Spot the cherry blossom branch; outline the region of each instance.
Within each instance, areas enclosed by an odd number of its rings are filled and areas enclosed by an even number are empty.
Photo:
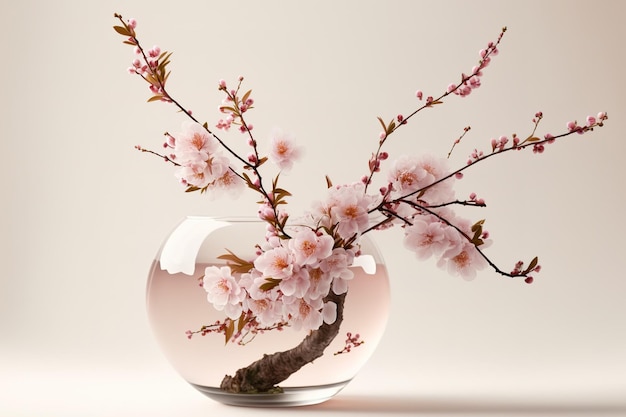
[[[440,214],[435,211],[435,209],[451,205],[485,206],[484,201],[472,193],[469,201],[455,200],[434,205],[420,200],[427,190],[453,177],[460,177],[463,171],[474,165],[491,157],[514,150],[521,150],[532,146],[534,154],[544,152],[544,145],[553,143],[558,139],[575,134],[583,134],[603,125],[608,116],[604,112],[598,113],[597,117],[589,116],[586,120],[586,124],[581,126],[576,121],[567,122],[567,131],[558,135],[546,134],[543,140],[535,136],[539,123],[543,116],[542,112],[538,112],[533,119],[533,128],[531,134],[522,142],[515,134],[511,142],[505,136],[491,142],[492,151],[488,154],[474,150],[466,165],[445,175],[425,186],[396,198],[390,198],[392,184],[384,191],[382,200],[374,207],[369,209],[369,214],[379,212],[384,215],[385,219],[371,226],[362,233],[364,233],[384,227],[395,219],[399,219],[405,226],[412,226],[411,219],[399,215],[394,206],[401,204],[406,204],[417,210],[416,214],[425,213],[435,216],[438,220],[457,231],[464,239],[473,244],[479,254],[495,272],[508,277],[525,277],[527,282],[533,282],[530,272],[538,272],[540,268],[537,264],[537,258],[533,259],[527,268],[523,268],[521,260],[510,273],[500,268],[478,247],[484,243],[480,237],[482,230],[482,221],[474,225],[473,231],[475,235],[471,237],[457,226]]]
[[[445,92],[441,94],[436,98],[430,96],[426,98],[425,104],[417,108],[406,117],[401,114],[387,124],[379,117],[378,119],[384,129],[381,133],[377,150],[373,154],[369,161],[369,174],[362,179],[366,186],[366,191],[373,178],[374,174],[380,171],[380,162],[388,157],[387,153],[382,152],[382,148],[389,136],[416,115],[425,109],[444,102],[443,100],[450,94],[454,94],[464,97],[470,94],[472,90],[480,86],[480,76],[482,76],[482,70],[491,62],[491,56],[498,54],[498,47],[507,29],[504,26],[495,42],[489,42],[487,48],[480,51],[481,58],[478,63],[473,69],[470,75],[462,74],[461,81],[457,84],[451,83]],[[423,97],[422,91],[417,91],[416,96],[421,101]],[[470,129],[467,127],[465,133]]]
[[[471,126],[466,126],[464,129],[463,133],[454,141],[452,146],[450,150],[447,155],[447,158],[451,158],[450,157],[456,146],[471,129]]]
[[[171,163],[175,166],[181,166],[171,158],[169,156],[158,153],[149,149],[144,148],[139,145],[134,146],[138,151],[148,153],[156,156],[161,158],[165,161]]]
[[[365,343],[365,341],[360,339],[360,335],[358,333],[354,335],[350,332],[346,333],[345,345],[343,349],[334,353],[335,356],[351,352],[351,350]]]
[[[499,144],[492,145],[492,152],[486,155],[475,150],[465,166],[461,167],[426,186],[391,201],[391,203],[416,195],[422,194],[427,190],[453,177],[458,177],[467,169],[476,165],[476,163],[486,160],[494,156],[515,150],[519,151],[532,146],[535,153],[542,153],[544,145],[553,143],[557,140],[575,134],[583,134],[587,132],[592,131],[597,127],[603,127],[604,121],[608,119],[606,112],[600,112],[597,117],[587,116],[587,125],[579,126],[576,121],[567,122],[568,131],[557,135],[547,133],[542,140],[534,135],[536,130],[539,119],[543,117],[542,113],[538,112],[533,120],[535,125],[531,134],[524,141],[520,142],[515,135],[510,147],[506,147],[508,140],[502,137]]]
[[[147,101],[163,101],[172,103],[191,120],[199,124],[230,154],[243,164],[244,169],[252,170],[258,181],[252,181],[245,172],[240,173],[231,168],[231,171],[247,184],[250,188],[261,194],[272,208],[276,221],[269,220],[268,222],[278,229],[283,237],[289,237],[285,230],[286,217],[281,219],[277,206],[279,202],[276,198],[276,180],[271,195],[263,184],[263,179],[258,168],[265,162],[266,158],[259,158],[256,142],[252,135],[252,125],[247,124],[242,115],[250,105],[248,101],[249,91],[242,101],[246,108],[242,108],[241,104],[236,95],[239,89],[232,93],[226,89],[225,83],[220,82],[220,89],[226,92],[228,98],[232,100],[234,104],[232,110],[236,112],[241,122],[241,131],[249,135],[249,142],[254,149],[255,157],[252,161],[244,158],[227,145],[222,139],[209,128],[207,123],[202,124],[166,90],[166,82],[170,73],[165,71],[169,62],[170,53],[160,51],[159,47],[153,47],[148,53],[142,46],[135,32],[136,22],[132,20],[126,22],[121,15],[117,13],[113,15],[121,22],[122,26],[114,26],[115,31],[127,37],[124,43],[134,46],[139,53],[143,60],[143,65],[139,60],[135,60],[129,71],[138,75],[150,84],[150,88],[154,95]],[[137,149],[154,154],[172,162],[170,158],[142,148]],[[281,190],[280,197],[284,198],[289,194]],[[187,191],[194,191],[201,188],[191,187]],[[239,87],[243,80],[240,76]]]
[[[246,166],[253,166],[233,150],[224,142],[214,132],[209,129],[207,124],[202,124],[193,116],[191,111],[182,106],[174,97],[167,92],[165,85],[170,72],[165,72],[166,67],[169,63],[169,57],[171,54],[165,52],[161,53],[158,47],[153,48],[151,53],[146,54],[145,50],[136,36],[135,25],[132,21],[128,23],[124,20],[122,16],[117,13],[113,15],[122,23],[123,27],[117,26],[115,28],[118,33],[129,37],[124,43],[135,46],[142,57],[144,62],[143,66],[135,62],[134,67],[130,69],[150,84],[152,91],[156,94],[147,101],[155,101],[159,100],[169,102],[173,104],[190,119],[195,122],[202,125],[210,135],[214,137],[226,151],[239,160]],[[148,55],[153,56],[154,59],[149,59]],[[149,75],[143,75],[147,71]]]
[[[495,272],[504,276],[514,278],[519,277],[532,278],[527,274],[533,270],[522,272],[515,272],[508,273],[500,268],[480,249],[480,245],[475,243],[475,239],[471,237],[457,226],[443,216],[427,207],[408,200],[403,200],[402,202],[416,209],[427,213],[434,216],[440,221],[456,230],[459,234],[469,242],[473,244],[476,250]]]

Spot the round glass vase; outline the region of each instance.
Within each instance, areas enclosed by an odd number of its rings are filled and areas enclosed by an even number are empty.
[[[224,266],[228,263],[218,258],[229,251],[246,260],[255,259],[255,245],[264,241],[266,224],[258,219],[232,218],[186,217],[165,239],[152,265],[147,284],[147,313],[153,333],[162,351],[176,371],[191,385],[212,399],[225,404],[241,406],[264,407],[298,406],[320,403],[330,399],[349,383],[373,353],[384,332],[388,317],[390,296],[388,275],[382,258],[375,244],[366,235],[361,238],[361,253],[351,267],[354,273],[345,297],[343,316],[338,333],[319,358],[305,365],[281,382],[276,389],[267,392],[245,393],[231,393],[220,388],[221,380],[267,355],[291,349],[300,344],[310,331],[296,331],[289,327],[260,333],[243,345],[230,341],[225,343],[224,333],[214,332],[203,335],[200,330],[226,318],[225,313],[217,310],[207,300],[207,294],[201,284],[205,269],[209,265]],[[348,334],[357,335],[363,343],[346,350]]]

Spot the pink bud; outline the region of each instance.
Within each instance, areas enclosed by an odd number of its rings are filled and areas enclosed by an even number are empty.
[[[571,121],[567,123],[567,127],[569,131],[572,131],[576,129],[577,128],[577,124],[576,121]]]
[[[449,84],[449,85],[447,89],[447,92],[450,93],[456,89],[458,87],[453,83]]]
[[[420,100],[422,100],[423,96],[423,92],[421,90],[417,90],[416,93],[416,97]]]
[[[474,66],[472,69],[472,74],[476,75],[477,76],[482,76],[482,71],[480,71],[481,67],[477,66]]]
[[[588,116],[587,119],[587,125],[590,126],[595,125],[596,123],[596,118],[592,116]]]

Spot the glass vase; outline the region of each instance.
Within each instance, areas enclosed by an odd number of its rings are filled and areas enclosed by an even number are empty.
[[[167,359],[184,380],[212,399],[228,405],[260,407],[278,407],[316,404],[330,399],[349,383],[372,354],[383,334],[388,318],[390,293],[388,276],[382,257],[372,240],[366,235],[361,238],[361,253],[351,267],[354,273],[345,297],[343,316],[338,334],[326,348],[322,356],[293,373],[274,390],[265,392],[231,393],[220,388],[222,379],[268,354],[288,350],[299,344],[311,332],[296,331],[289,327],[258,333],[244,344],[226,341],[224,334],[201,331],[204,327],[225,319],[225,312],[216,310],[207,300],[207,294],[201,284],[205,268],[210,265],[225,266],[226,262],[218,257],[230,251],[241,258],[252,260],[256,255],[256,246],[264,240],[266,223],[256,219],[234,218],[186,217],[165,239],[152,265],[147,284],[147,313],[154,336]],[[348,338],[358,336],[358,343],[349,343]]]

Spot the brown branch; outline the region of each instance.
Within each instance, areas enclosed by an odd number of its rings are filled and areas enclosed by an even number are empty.
[[[343,319],[343,313],[346,294],[336,295],[331,291],[324,301],[337,303],[337,318],[333,324],[324,324],[304,338],[298,345],[291,349],[271,354],[266,354],[260,359],[243,368],[237,370],[234,376],[226,375],[222,381],[220,388],[225,391],[233,393],[252,393],[267,392],[276,388],[276,386],[305,365],[312,362],[323,355],[324,351],[337,336]]]

